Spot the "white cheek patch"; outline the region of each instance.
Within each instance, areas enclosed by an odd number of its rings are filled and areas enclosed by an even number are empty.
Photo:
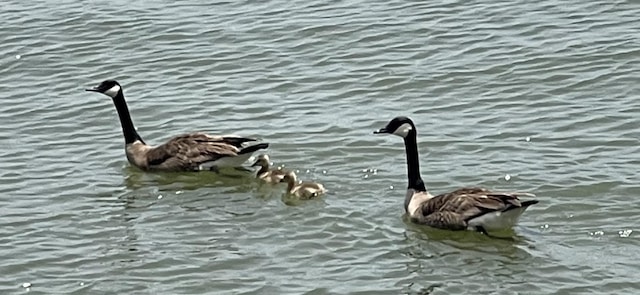
[[[412,130],[412,126],[408,123],[404,123],[396,129],[393,133],[395,135],[405,138],[409,133]]]
[[[105,91],[104,94],[105,94],[113,98],[114,97],[117,95],[121,88],[119,85],[114,85],[113,87]]]

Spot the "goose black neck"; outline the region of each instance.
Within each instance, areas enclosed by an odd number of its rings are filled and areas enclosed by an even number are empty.
[[[414,189],[420,191],[426,191],[425,187],[420,175],[419,159],[419,155],[417,145],[417,136],[415,128],[404,138],[406,153],[407,164],[408,186],[409,189]]]
[[[121,89],[113,99],[114,104],[118,113],[122,128],[125,139],[125,144],[129,144],[134,142],[138,140],[144,143],[144,142],[137,132],[135,128],[128,109],[122,90]]]

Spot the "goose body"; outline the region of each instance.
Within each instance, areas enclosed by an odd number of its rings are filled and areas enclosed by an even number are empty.
[[[293,171],[288,171],[284,176],[280,182],[286,182],[287,186],[286,193],[289,195],[294,196],[300,199],[309,199],[317,197],[322,194],[323,194],[327,191],[322,184],[313,182],[302,182],[298,183],[297,176]]]
[[[147,145],[137,132],[132,121],[124,96],[122,88],[118,82],[113,80],[106,80],[97,86],[86,90],[102,93],[112,98],[120,119],[125,140],[125,153],[130,164],[144,170],[183,171],[214,170],[221,167],[240,167],[255,151],[269,147],[267,143],[256,143],[257,139],[232,135],[226,136],[215,136],[200,132],[183,134],[173,137],[163,144],[156,146]]]
[[[263,154],[258,156],[252,167],[260,167],[256,175],[257,178],[267,183],[276,184],[280,182],[284,177],[287,172],[281,169],[271,169],[270,167],[271,163],[268,155]]]
[[[517,222],[521,214],[531,205],[538,203],[537,200],[520,201],[519,196],[533,196],[532,194],[515,192],[511,193],[494,192],[484,188],[472,187],[461,188],[450,192],[434,196],[428,192],[420,174],[417,140],[417,130],[411,119],[401,116],[393,119],[383,128],[373,132],[377,134],[391,134],[399,136],[404,139],[407,160],[408,180],[408,188],[404,203],[405,211],[413,222],[437,228],[452,230],[474,230],[483,232],[507,229],[513,227]]]

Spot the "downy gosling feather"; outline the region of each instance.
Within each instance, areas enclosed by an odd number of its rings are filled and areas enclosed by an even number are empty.
[[[300,199],[305,200],[314,198],[326,193],[326,189],[322,184],[313,182],[300,182],[299,184],[296,174],[292,171],[288,171],[280,182],[287,182],[286,194],[289,195],[294,196]]]
[[[267,183],[274,184],[280,183],[280,182],[284,177],[287,171],[280,169],[272,169],[269,156],[265,154],[260,154],[257,158],[255,162],[250,166],[255,167],[261,167],[257,172],[256,177],[261,180]]]

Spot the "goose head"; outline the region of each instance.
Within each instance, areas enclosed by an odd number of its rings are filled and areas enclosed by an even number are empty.
[[[105,80],[95,87],[93,88],[86,89],[86,91],[90,91],[95,92],[102,93],[112,98],[115,98],[118,94],[118,93],[122,91],[122,88],[118,82],[114,80]]]
[[[374,134],[391,134],[405,138],[413,132],[417,132],[415,126],[413,122],[410,118],[403,116],[398,116],[389,121],[386,126],[378,130],[374,131]]]
[[[270,160],[269,156],[265,154],[260,154],[262,155],[257,156],[256,161],[250,166],[253,167],[268,167],[270,164]]]

